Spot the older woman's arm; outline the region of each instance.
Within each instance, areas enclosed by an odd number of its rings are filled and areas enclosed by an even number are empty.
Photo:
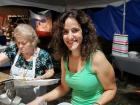
[[[9,63],[9,59],[8,56],[4,53],[0,53],[0,66],[1,66],[7,63],[8,61]]]
[[[45,79],[53,77],[54,73],[55,73],[53,67],[52,69],[46,70],[45,69],[45,74],[44,74],[41,76],[36,77],[39,79]]]
[[[116,93],[117,88],[116,85],[115,78],[115,74],[113,68],[106,58],[104,54],[102,52],[98,51],[97,51],[93,57],[93,67],[95,71],[96,72],[99,79],[104,89],[104,93],[101,96],[97,102],[98,103],[100,104],[98,105],[105,105],[113,99]]]

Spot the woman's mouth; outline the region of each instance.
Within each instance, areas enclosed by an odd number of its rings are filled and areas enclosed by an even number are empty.
[[[75,44],[76,44],[77,40],[75,39],[71,40],[73,41],[68,41],[67,44],[70,48],[71,47]]]

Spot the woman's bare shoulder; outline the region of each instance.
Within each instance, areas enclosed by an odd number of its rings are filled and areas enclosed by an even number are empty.
[[[101,50],[97,50],[93,55],[93,58],[92,56],[93,61],[97,63],[101,63],[102,61],[106,60],[106,58],[104,54]]]
[[[92,57],[93,61],[93,65],[95,72],[102,71],[106,70],[106,69],[110,68],[110,64],[105,55],[102,51],[97,51],[96,53],[95,51],[93,58]]]

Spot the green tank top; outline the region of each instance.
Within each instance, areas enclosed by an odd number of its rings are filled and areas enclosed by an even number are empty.
[[[94,73],[92,68],[92,64],[91,60],[88,60],[84,65],[84,67],[79,72],[75,73],[70,72],[68,68],[68,62],[66,61],[64,61],[65,68],[66,70],[66,74],[65,79],[69,87],[72,88],[72,97],[71,101],[72,105],[91,105],[98,100],[98,99],[102,94],[104,90],[103,87],[97,77],[96,73]]]

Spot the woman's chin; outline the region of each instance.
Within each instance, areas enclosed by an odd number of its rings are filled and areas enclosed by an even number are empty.
[[[77,47],[75,46],[71,46],[73,47],[69,47],[68,46],[69,50],[73,51],[77,49]]]
[[[23,55],[24,55],[28,54],[24,52],[26,51],[21,51],[19,52]]]

